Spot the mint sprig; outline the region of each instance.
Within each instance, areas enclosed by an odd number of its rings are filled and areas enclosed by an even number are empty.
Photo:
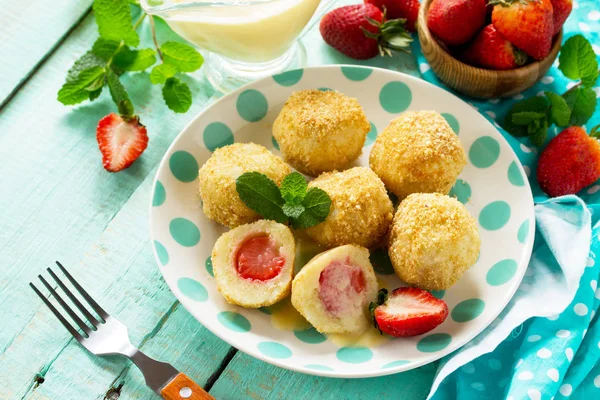
[[[562,95],[550,91],[544,92],[544,96],[539,96],[528,98],[514,104],[504,118],[504,128],[514,136],[528,136],[534,145],[541,146],[545,143],[548,129],[553,123],[559,127],[565,127],[571,125],[585,125],[593,115],[597,104],[596,96],[592,87],[596,82],[599,74],[596,56],[590,43],[581,35],[575,35],[567,40],[562,47],[559,59],[559,68],[567,78],[580,81]]]
[[[317,188],[312,188],[308,190],[305,178],[297,172],[290,173],[282,182],[281,188],[272,180],[265,175],[257,172],[246,172],[236,179],[236,189],[241,200],[250,208],[265,218],[281,223],[290,223],[294,229],[304,229],[319,224],[325,220],[330,211],[331,199],[324,190]]]

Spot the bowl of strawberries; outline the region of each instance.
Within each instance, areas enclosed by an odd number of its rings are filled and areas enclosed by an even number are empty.
[[[428,61],[432,70],[446,85],[459,92],[476,98],[491,98],[512,96],[533,86],[537,80],[544,76],[558,55],[562,40],[562,26],[572,10],[572,0],[423,0],[419,12],[417,28],[423,54]]]

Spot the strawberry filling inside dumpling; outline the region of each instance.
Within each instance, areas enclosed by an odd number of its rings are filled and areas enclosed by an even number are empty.
[[[237,253],[235,267],[237,272],[242,278],[263,281],[269,280],[279,275],[285,263],[285,257],[280,254],[279,247],[269,235],[261,235],[246,239],[241,245]]]
[[[340,316],[345,314],[348,310],[352,310],[357,307],[361,307],[364,299],[365,285],[365,278],[363,273],[361,267],[351,264],[350,259],[344,260],[336,260],[331,263],[321,271],[319,279],[319,297],[326,311],[334,316]]]

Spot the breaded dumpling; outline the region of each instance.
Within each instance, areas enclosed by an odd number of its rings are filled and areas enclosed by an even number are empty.
[[[368,307],[371,301],[374,301],[378,291],[378,283],[373,269],[370,263],[368,250],[362,247],[350,245],[344,245],[319,254],[309,261],[295,277],[292,284],[292,303],[298,312],[321,333],[359,333],[366,329],[371,323],[368,317]]]
[[[269,220],[261,220],[251,224],[243,225],[226,232],[216,241],[211,255],[214,275],[219,291],[229,303],[249,308],[256,308],[271,305],[288,296],[290,292],[295,256],[295,241],[290,229],[285,225]]]
[[[307,234],[320,245],[327,247],[331,247],[349,244],[353,244],[369,248],[378,245],[387,234],[393,217],[393,205],[382,182],[373,171],[365,167],[355,167],[345,171],[325,173],[308,184],[309,188],[317,187],[327,192],[332,202],[330,212],[325,221],[312,227],[306,229]]]
[[[402,201],[394,217],[389,246],[389,255],[396,274],[405,282],[427,290],[443,290],[452,286],[477,260],[479,256],[481,242],[476,221],[469,213],[462,203],[446,195],[434,193],[430,194],[412,194]]]
[[[291,168],[279,157],[273,154],[264,147],[253,143],[236,143],[215,150],[213,154],[199,170],[199,191],[203,204],[203,212],[208,218],[231,228],[258,220],[260,216],[245,205],[239,197],[236,188],[236,180],[242,173],[255,171],[264,174],[280,185],[284,178],[291,173]]]
[[[467,162],[466,155],[459,139],[445,119],[438,113],[434,111],[419,111],[417,112],[405,112],[397,118],[391,121],[390,125],[378,136],[371,150],[369,162],[372,169],[382,180],[388,189],[402,199],[413,193],[430,193],[435,192],[445,194],[449,192]]]
[[[314,89],[293,93],[288,99],[273,124],[273,135],[279,144],[284,159],[293,167],[301,172],[312,176],[316,176],[323,172],[343,169],[359,157],[367,135],[370,129],[370,124],[362,108],[356,99],[348,97],[338,92],[332,91],[322,91]]]

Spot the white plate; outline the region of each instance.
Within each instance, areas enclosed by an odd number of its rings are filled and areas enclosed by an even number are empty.
[[[257,81],[223,97],[197,116],[178,136],[165,155],[157,172],[150,213],[150,227],[156,258],[164,278],[175,295],[196,319],[215,334],[233,346],[257,358],[284,368],[316,375],[351,378],[377,376],[408,370],[433,361],[459,348],[478,334],[493,321],[513,296],[525,271],[531,254],[535,226],[532,194],[526,176],[512,149],[493,125],[466,103],[453,95],[422,80],[389,70],[350,66],[324,66],[289,72]],[[251,310],[229,305],[218,292],[210,264],[210,255],[214,242],[227,229],[205,218],[198,194],[197,171],[216,147],[234,142],[256,142],[279,154],[271,134],[271,125],[285,101],[292,92],[310,88],[331,88],[358,99],[373,126],[358,164],[368,166],[369,151],[377,132],[381,132],[391,120],[405,110],[433,109],[443,114],[457,132],[470,160],[452,191],[478,220],[482,242],[480,259],[452,288],[443,293],[435,293],[446,301],[450,310],[448,319],[433,331],[419,337],[388,340],[369,335],[365,346],[343,346],[339,338],[335,342],[311,329],[293,331],[274,327],[299,323],[290,316],[290,307],[277,307],[271,316],[267,310]],[[397,277],[380,269],[382,281],[390,290],[402,284]],[[300,246],[303,260],[311,256],[310,246]]]

